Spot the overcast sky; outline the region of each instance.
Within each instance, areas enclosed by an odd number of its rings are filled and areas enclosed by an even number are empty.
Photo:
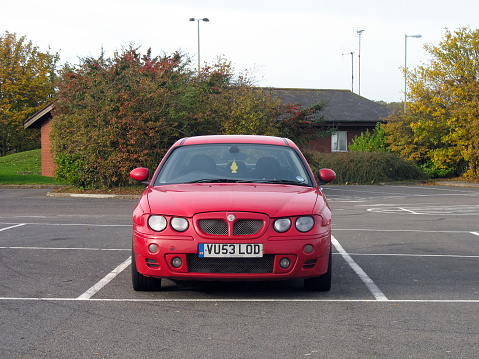
[[[201,62],[212,63],[220,55],[233,63],[237,73],[247,70],[254,73],[258,85],[287,88],[340,89],[351,90],[351,55],[346,54],[354,51],[354,92],[359,93],[359,40],[356,30],[363,29],[361,44],[360,95],[372,100],[402,101],[404,88],[404,78],[401,69],[405,62],[405,35],[421,34],[422,38],[407,38],[407,64],[409,68],[428,62],[430,56],[423,49],[424,44],[436,44],[444,38],[445,28],[453,31],[461,27],[478,28],[479,0],[436,1],[404,0],[397,2],[373,0],[200,0],[79,0],[0,0],[0,31],[14,32],[19,36],[24,35],[43,51],[50,47],[52,52],[59,52],[62,62],[78,64],[78,58],[88,56],[98,57],[103,49],[107,57],[112,57],[115,51],[134,43],[144,52],[151,47],[153,54],[170,53],[179,50],[193,57],[193,64],[197,65],[197,22],[188,22],[189,18],[208,18],[210,22],[200,22]]]

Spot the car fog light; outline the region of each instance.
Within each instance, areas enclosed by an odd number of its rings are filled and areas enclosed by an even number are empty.
[[[158,252],[159,248],[157,244],[152,243],[152,245],[151,243],[148,247],[148,249],[151,253],[155,253]]]
[[[314,249],[314,247],[310,244],[308,244],[304,246],[303,251],[308,254],[312,253]]]
[[[171,263],[174,268],[178,268],[182,266],[182,259],[178,257],[174,257],[171,261]]]
[[[286,258],[282,258],[279,263],[280,267],[284,269],[287,269],[290,265],[291,264],[290,259],[285,257]]]

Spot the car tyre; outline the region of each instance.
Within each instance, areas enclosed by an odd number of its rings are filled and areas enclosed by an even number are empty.
[[[142,274],[138,272],[136,265],[135,253],[132,250],[131,263],[132,285],[135,291],[161,291],[161,278],[156,278],[143,276]]]
[[[320,276],[304,279],[304,289],[311,291],[328,291],[331,289],[332,273],[332,252],[330,251],[329,257],[328,268],[326,273]]]

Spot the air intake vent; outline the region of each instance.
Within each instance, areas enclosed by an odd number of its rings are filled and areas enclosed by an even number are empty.
[[[203,232],[207,234],[214,235],[228,235],[228,226],[226,222],[222,220],[216,219],[202,219],[198,221],[199,226]]]
[[[263,221],[261,220],[238,220],[234,225],[234,235],[253,235],[259,232],[261,229],[263,225]]]
[[[194,254],[187,255],[189,273],[190,272],[201,273],[229,273],[233,274],[256,273],[273,273],[274,261],[274,255],[265,255],[261,258],[201,258]]]

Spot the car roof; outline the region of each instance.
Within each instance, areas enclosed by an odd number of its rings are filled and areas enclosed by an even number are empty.
[[[208,135],[206,136],[198,136],[183,138],[177,141],[173,146],[195,145],[202,144],[212,144],[233,143],[256,144],[265,144],[292,147],[296,149],[298,148],[295,143],[288,139],[284,138],[271,136],[251,135]]]

